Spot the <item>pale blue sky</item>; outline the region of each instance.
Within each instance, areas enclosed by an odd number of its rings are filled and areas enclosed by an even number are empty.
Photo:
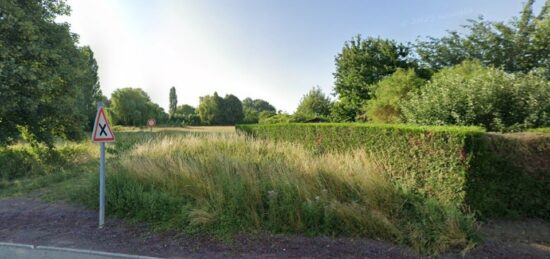
[[[67,0],[73,9],[72,16],[61,19],[71,22],[73,31],[81,35],[81,44],[90,45],[96,54],[102,90],[109,96],[115,89],[128,86],[144,88],[154,101],[167,109],[169,88],[174,85],[177,89],[179,104],[185,103],[197,106],[200,97],[217,91],[221,96],[231,92],[241,99],[248,97],[265,99],[281,110],[289,112],[294,111],[302,95],[312,87],[318,85],[327,93],[331,93],[333,86],[334,58],[346,41],[356,34],[393,39],[400,42],[414,41],[419,36],[443,36],[446,30],[459,30],[466,20],[482,15],[488,20],[505,20],[518,15],[524,1],[515,0],[472,0],[450,1],[431,0],[387,1],[309,1],[224,0],[220,1],[202,0],[193,1],[177,0]],[[535,5],[535,12],[539,12],[544,0],[538,0]]]

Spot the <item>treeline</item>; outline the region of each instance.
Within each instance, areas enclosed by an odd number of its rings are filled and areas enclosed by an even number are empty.
[[[330,112],[333,121],[360,121],[399,122],[438,125],[450,124],[482,126],[491,131],[510,131],[550,125],[550,1],[546,1],[538,16],[533,13],[533,0],[526,2],[518,18],[513,18],[508,23],[486,21],[481,18],[469,21],[465,26],[465,34],[452,31],[442,38],[419,39],[416,43],[402,44],[391,40],[376,38],[362,39],[359,35],[348,42],[336,57],[335,92],[338,98]]]
[[[162,125],[180,126],[191,125],[233,125],[239,123],[258,123],[260,119],[269,117],[276,114],[276,108],[265,100],[247,98],[242,101],[234,95],[230,94],[222,98],[216,92],[212,95],[200,97],[200,102],[198,107],[194,107],[188,104],[178,105],[176,87],[170,88],[169,103],[169,110],[167,114],[158,104],[153,103],[148,95],[141,88],[124,88],[118,89],[112,94],[111,98],[107,103],[107,111],[113,123],[118,125],[133,126],[145,126],[146,121],[150,118],[155,118],[157,122]]]
[[[346,43],[335,59],[334,102],[317,87],[306,93],[293,114],[277,112],[267,101],[247,98],[242,101],[233,95],[220,96],[216,94],[201,97],[199,106],[178,105],[175,90],[171,91],[170,108],[168,114],[141,89],[125,88],[116,90],[109,101],[102,95],[97,74],[98,67],[92,50],[86,46],[78,46],[78,35],[71,32],[69,24],[55,22],[56,17],[69,14],[70,9],[63,0],[38,0],[34,1],[0,1],[0,107],[0,145],[6,145],[23,138],[33,144],[44,143],[51,146],[55,138],[78,139],[91,129],[98,100],[105,101],[114,124],[142,126],[152,116],[161,124],[182,125],[222,125],[240,123],[318,122],[320,121],[406,123],[438,125],[471,125],[482,126],[491,131],[518,131],[530,128],[550,126],[550,0],[547,0],[538,14],[533,11],[534,0],[527,1],[519,15],[508,22],[493,22],[480,19],[467,21],[464,34],[452,30],[442,38],[420,38],[414,43],[401,43],[388,39],[356,36]]]
[[[97,72],[98,67],[92,50],[88,46],[78,47],[78,35],[71,32],[69,24],[55,22],[56,16],[69,14],[70,8],[61,0],[41,0],[39,1],[0,1],[0,146],[13,143],[22,137],[33,144],[45,143],[51,146],[56,136],[71,139],[78,139],[84,136],[83,132],[91,128],[96,111],[96,101],[104,99],[101,93]]]
[[[266,122],[317,121],[352,122],[361,121],[392,123],[407,123],[431,125],[470,125],[481,126],[491,131],[517,131],[529,128],[550,126],[550,0],[546,1],[539,14],[535,15],[533,11],[534,0],[526,2],[518,18],[513,18],[508,22],[492,22],[481,19],[467,21],[464,33],[452,31],[442,38],[420,38],[414,43],[399,43],[389,39],[356,36],[346,43],[335,59],[336,66],[334,92],[336,99],[333,103],[317,88],[305,95],[296,113],[292,115],[279,115]]]

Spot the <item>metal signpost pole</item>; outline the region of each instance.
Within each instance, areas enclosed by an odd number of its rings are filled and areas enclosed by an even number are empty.
[[[97,102],[97,113],[92,134],[92,141],[100,144],[100,163],[99,186],[99,228],[103,228],[104,224],[105,216],[105,160],[105,142],[115,142],[115,136],[112,131],[107,118],[104,111],[102,102]]]
[[[99,180],[100,184],[99,189],[100,187],[99,194],[100,194],[99,201],[99,207],[100,205],[99,214],[99,228],[103,228],[105,215],[105,143],[101,141],[100,146],[100,173]]]
[[[101,141],[100,146],[100,160],[99,191],[99,228],[103,228],[105,215],[105,160],[105,143]],[[98,102],[98,111],[101,107],[102,109],[103,104],[102,102]]]

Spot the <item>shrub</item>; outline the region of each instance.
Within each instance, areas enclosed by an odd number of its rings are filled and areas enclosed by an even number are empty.
[[[62,170],[66,167],[77,165],[81,162],[92,160],[95,153],[89,149],[91,145],[77,144],[74,143],[70,144],[64,144],[58,145],[55,149],[51,149],[44,146],[16,145],[0,148],[0,181],[9,181],[20,178],[38,176],[57,172]]]
[[[363,119],[374,122],[391,123],[397,123],[402,121],[402,116],[400,106],[402,99],[406,97],[409,92],[418,90],[426,81],[418,77],[413,69],[405,70],[398,68],[392,75],[383,79],[373,86],[374,98],[368,101],[363,109],[364,111]]]
[[[517,131],[523,129],[550,125],[550,82],[534,74],[525,75],[509,74],[494,68],[485,68],[479,62],[467,61],[460,65],[442,70],[434,75],[432,79],[428,84],[421,88],[419,94],[412,94],[410,100],[402,103],[401,108],[407,122],[412,123],[432,125],[471,125],[482,126],[491,131]]]
[[[294,118],[290,115],[286,114],[278,114],[268,117],[261,117],[259,123],[262,124],[270,124],[287,123],[291,122],[293,119]]]
[[[550,127],[547,127],[543,128],[537,128],[529,129],[528,132],[533,132],[546,133],[550,133]]]
[[[359,148],[364,148],[383,169],[390,174],[392,180],[407,189],[425,196],[433,197],[441,202],[458,206],[465,209],[470,208],[484,216],[507,216],[522,215],[550,219],[550,178],[550,163],[547,159],[550,155],[550,137],[539,134],[530,137],[531,141],[500,134],[484,134],[480,128],[472,127],[390,125],[378,124],[324,124],[315,124],[239,125],[237,129],[259,138],[267,138],[277,141],[288,141],[302,144],[307,148],[318,153],[353,150]],[[528,161],[536,161],[537,165],[527,169]]]
[[[16,147],[4,148],[0,149],[0,180],[11,180],[27,176],[44,174],[46,171],[46,169],[37,153],[33,151],[31,147],[16,146]]]
[[[294,115],[297,121],[306,121],[315,118],[327,118],[329,117],[332,104],[328,96],[326,96],[318,86],[313,88],[307,93],[302,97]]]

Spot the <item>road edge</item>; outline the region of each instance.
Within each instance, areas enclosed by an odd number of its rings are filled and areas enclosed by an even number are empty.
[[[85,255],[101,256],[113,258],[138,259],[160,259],[159,257],[155,257],[134,255],[121,253],[115,253],[99,251],[82,249],[66,248],[47,246],[38,246],[26,244],[13,243],[5,242],[0,242],[0,249],[4,247],[9,248],[23,249],[41,251],[47,251],[64,252]]]

